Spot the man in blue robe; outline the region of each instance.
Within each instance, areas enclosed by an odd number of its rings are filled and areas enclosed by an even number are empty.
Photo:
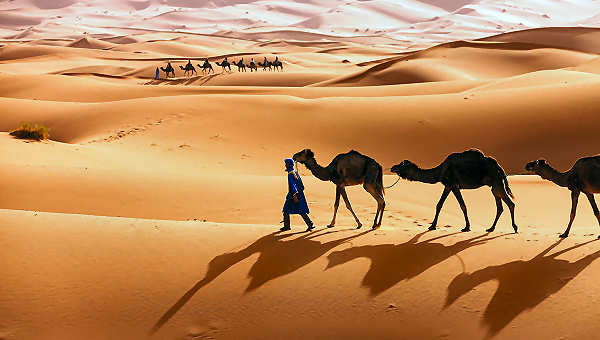
[[[285,159],[285,163],[288,181],[288,193],[283,208],[284,226],[279,230],[284,231],[291,230],[290,221],[290,214],[299,214],[304,220],[308,227],[307,231],[314,229],[314,225],[308,216],[309,212],[309,209],[303,192],[304,188],[302,181],[298,173],[294,167],[294,159]]]

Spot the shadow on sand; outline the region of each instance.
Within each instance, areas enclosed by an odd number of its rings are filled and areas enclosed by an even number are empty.
[[[499,282],[498,288],[488,305],[484,313],[483,322],[488,328],[488,337],[494,336],[506,326],[523,311],[533,308],[542,302],[548,297],[561,289],[596,259],[600,256],[600,250],[573,262],[557,259],[558,256],[574,249],[595,241],[590,241],[561,250],[551,255],[547,255],[551,250],[560,244],[561,239],[531,259],[526,261],[520,260],[500,265],[487,267],[471,273],[463,273],[454,278],[448,288],[448,293],[444,309],[448,307],[459,298],[477,286],[492,280]]]
[[[155,333],[186,304],[198,290],[210,283],[229,268],[259,252],[259,257],[249,271],[250,282],[245,291],[246,293],[256,289],[269,281],[293,272],[314,261],[332,249],[353,239],[369,233],[372,229],[343,238],[322,243],[314,239],[329,234],[348,230],[342,230],[323,232],[318,231],[310,233],[299,232],[289,234],[273,233],[262,237],[240,251],[228,253],[217,256],[210,261],[205,276],[190,289],[159,319],[150,332]],[[285,239],[298,234],[304,235],[291,239]]]
[[[440,243],[432,243],[432,241],[463,233],[453,233],[418,242],[419,238],[429,231],[425,231],[417,235],[405,243],[395,245],[395,244],[370,245],[354,247],[339,251],[332,252],[328,257],[329,262],[328,269],[345,263],[358,258],[367,258],[371,260],[371,266],[362,281],[362,285],[369,288],[371,296],[380,294],[400,282],[417,276],[437,264],[471,247],[483,244],[492,239],[513,234],[506,234],[488,237],[489,233],[464,240],[447,246]]]

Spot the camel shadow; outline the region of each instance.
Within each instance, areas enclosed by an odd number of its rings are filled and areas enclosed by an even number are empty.
[[[558,256],[574,249],[595,241],[590,241],[564,249],[551,255],[546,255],[564,240],[560,240],[529,260],[519,260],[500,265],[487,267],[471,273],[463,273],[454,278],[448,288],[448,293],[444,309],[448,307],[459,298],[478,286],[489,281],[498,281],[498,286],[496,292],[487,306],[483,318],[483,322],[488,328],[487,338],[493,337],[521,313],[538,305],[551,295],[556,293],[560,290],[596,259],[600,256],[600,250],[573,262],[557,259]]]
[[[196,292],[214,280],[231,267],[257,253],[260,255],[257,260],[252,266],[248,274],[250,282],[245,291],[247,293],[256,289],[268,282],[279,277],[289,274],[311,263],[332,249],[342,244],[373,231],[369,230],[339,239],[321,243],[314,238],[346,230],[329,231],[327,232],[315,231],[311,233],[299,232],[288,234],[277,232],[263,236],[248,246],[236,252],[231,252],[216,256],[210,261],[205,276],[184,294],[157,322],[152,329],[151,333],[156,332],[170,319],[193,297]],[[290,239],[286,238],[302,233],[302,236]]]
[[[388,244],[359,246],[333,252],[328,255],[329,263],[327,269],[343,264],[358,258],[369,258],[372,264],[362,280],[362,286],[368,287],[372,297],[380,294],[402,281],[413,278],[449,258],[471,247],[483,244],[493,239],[510,235],[506,234],[488,237],[489,233],[474,237],[448,245],[431,242],[443,238],[462,233],[458,232],[445,235],[419,242],[419,238],[429,231],[426,231],[418,234],[408,241],[401,244]]]

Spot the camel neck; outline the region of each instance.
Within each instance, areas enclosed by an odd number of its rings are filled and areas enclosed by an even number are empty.
[[[330,179],[330,175],[328,169],[321,166],[320,166],[314,158],[307,160],[305,163],[306,166],[311,172],[314,176],[323,181],[329,181]]]
[[[439,166],[429,169],[422,169],[417,167],[408,174],[408,180],[418,181],[431,184],[438,183],[440,180],[441,166]]]
[[[568,171],[563,173],[560,172],[548,165],[547,165],[536,172],[539,176],[545,179],[553,182],[558,185],[562,187],[568,187],[568,181],[569,173]]]

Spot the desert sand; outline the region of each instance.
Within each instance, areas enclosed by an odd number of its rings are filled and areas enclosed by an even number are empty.
[[[578,158],[598,154],[600,94],[600,27],[600,1],[523,1],[510,6],[500,1],[319,1],[129,1],[0,1],[0,255],[0,339],[402,339],[592,339],[598,334],[600,258],[600,229],[587,201],[582,196],[570,238],[558,240],[569,219],[570,191],[524,171],[526,162],[541,158],[565,172]],[[507,208],[493,233],[485,233],[497,211],[489,187],[463,191],[473,231],[460,234],[465,221],[454,197],[447,200],[436,231],[427,231],[443,186],[403,181],[386,191],[386,209],[381,229],[369,229],[377,207],[370,195],[359,186],[347,189],[354,208],[364,225],[360,231],[342,203],[335,228],[324,227],[331,221],[335,185],[320,181],[299,164],[316,230],[307,234],[300,218],[292,216],[293,231],[280,233],[281,209],[287,188],[282,159],[309,147],[324,166],[337,154],[355,149],[377,160],[385,170],[384,185],[395,183],[390,167],[408,158],[423,167],[436,166],[450,153],[474,147],[497,159],[507,173],[515,197],[518,234],[513,234]],[[280,57],[284,71],[225,72],[215,64],[226,56],[233,61]],[[48,126],[51,138],[41,143],[16,139],[8,134],[24,121]],[[190,58],[195,66],[208,57],[216,72],[185,77],[179,68]],[[153,79],[156,66],[174,65],[177,77]]]

